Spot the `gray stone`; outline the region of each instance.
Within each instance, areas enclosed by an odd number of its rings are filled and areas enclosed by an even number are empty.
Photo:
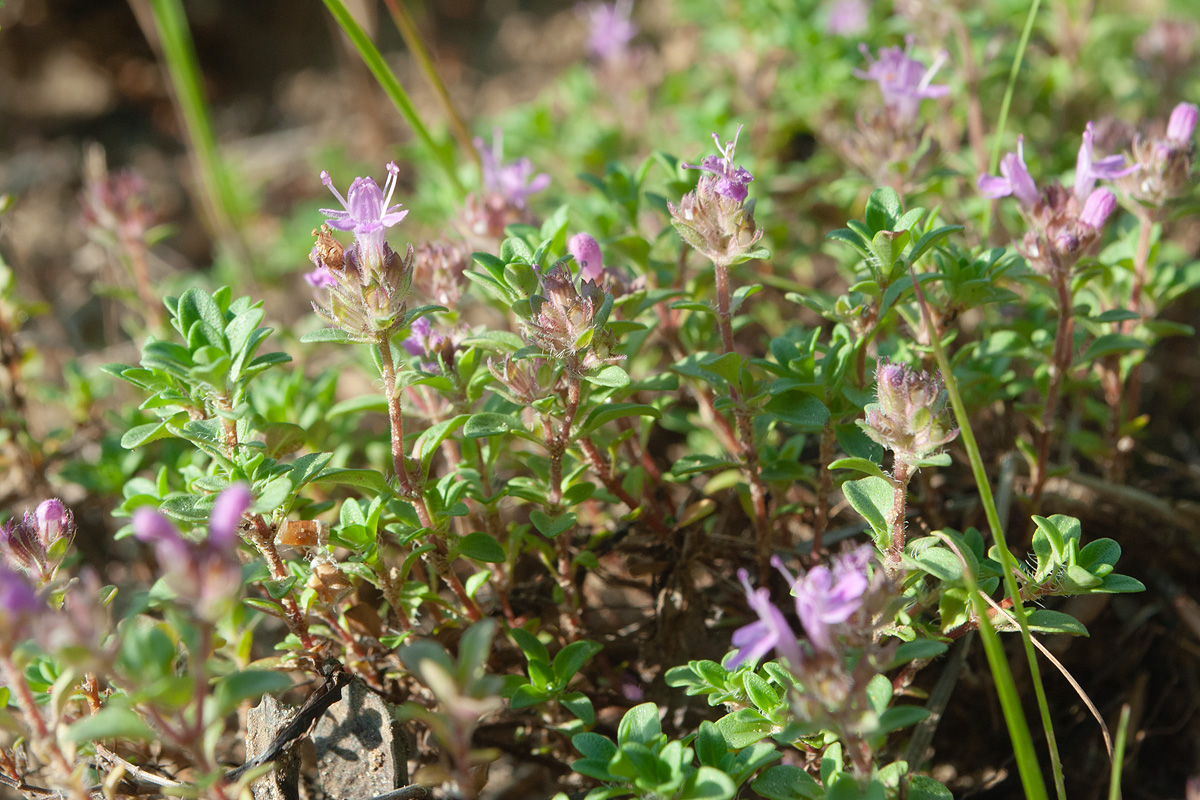
[[[260,755],[269,747],[280,730],[289,722],[296,712],[294,707],[280,703],[270,695],[265,695],[260,703],[248,712],[247,719],[246,755],[248,762]],[[250,787],[255,800],[299,800],[298,784],[300,757],[297,749],[293,748],[275,763],[275,769],[255,781]]]
[[[389,793],[408,784],[407,761],[408,749],[402,724],[394,719],[391,706],[370,690],[360,678],[354,678],[343,690],[342,699],[330,707],[318,722],[311,737],[316,749],[319,786],[329,800],[364,800]]]

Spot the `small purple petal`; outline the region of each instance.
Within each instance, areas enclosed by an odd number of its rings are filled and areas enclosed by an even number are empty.
[[[795,636],[779,609],[770,602],[768,590],[764,588],[756,590],[750,585],[747,571],[743,569],[737,572],[746,592],[748,603],[761,619],[736,631],[732,641],[738,651],[730,663],[730,669],[748,661],[757,661],[773,648],[794,667],[801,663],[802,656]]]
[[[637,27],[631,20],[633,0],[617,0],[612,3],[581,4],[576,6],[578,12],[587,16],[589,25],[588,48],[592,56],[603,61],[615,61],[626,54],[628,46],[638,31]]]
[[[831,34],[846,37],[855,36],[866,31],[868,26],[868,16],[869,8],[864,0],[836,0],[830,10],[825,29]]]
[[[48,547],[60,538],[72,521],[71,515],[60,499],[47,499],[37,506],[35,513],[39,535],[44,545]]]
[[[304,278],[309,285],[316,289],[323,289],[330,288],[337,284],[337,279],[334,273],[327,267],[323,265],[310,272],[304,274]]]
[[[0,611],[6,617],[19,620],[24,616],[34,614],[44,607],[34,588],[22,574],[11,570],[0,561]]]
[[[163,567],[168,569],[175,565],[187,563],[191,556],[189,547],[171,522],[159,512],[147,506],[141,506],[133,512],[132,523],[135,535],[140,541],[154,546],[158,560]]]
[[[239,539],[238,528],[243,514],[253,502],[253,496],[248,485],[243,482],[236,482],[221,492],[214,504],[210,517],[209,541],[213,547],[223,551],[235,549]]]
[[[586,233],[579,233],[572,237],[568,244],[568,250],[579,266],[581,275],[584,280],[599,280],[603,272],[603,257],[599,244],[593,237]]]
[[[1173,110],[1170,116],[1167,129],[1167,138],[1176,144],[1185,145],[1191,142],[1200,114],[1200,109],[1194,104],[1184,102],[1178,104]]]
[[[1093,191],[1088,197],[1079,218],[1081,223],[1097,230],[1103,226],[1108,217],[1112,214],[1116,207],[1116,199],[1109,189],[1100,188]]]
[[[1118,155],[1109,156],[1098,160],[1094,160],[1093,143],[1093,123],[1090,121],[1086,124],[1077,158],[1074,192],[1077,199],[1082,202],[1090,196],[1097,179],[1115,179],[1131,173],[1137,169],[1136,165],[1126,167],[1124,156]]]

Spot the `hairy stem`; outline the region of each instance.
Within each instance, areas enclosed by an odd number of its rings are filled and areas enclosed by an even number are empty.
[[[893,488],[893,502],[892,517],[890,521],[891,531],[891,539],[887,556],[887,565],[889,572],[895,573],[899,570],[906,538],[905,524],[906,520],[907,488],[912,475],[910,465],[903,461],[897,460],[894,467],[892,480]]]
[[[273,531],[260,514],[252,515],[248,536],[250,541],[263,557],[267,564],[273,579],[283,580],[289,577],[289,572],[275,546]],[[315,645],[315,641],[309,631],[306,619],[290,590],[280,601],[285,611],[285,621],[290,631],[299,638],[303,647],[311,650]]]
[[[1072,357],[1073,329],[1072,301],[1069,285],[1069,275],[1063,270],[1058,270],[1054,278],[1057,295],[1059,316],[1050,367],[1046,401],[1037,440],[1037,458],[1031,478],[1031,514],[1037,513],[1047,476],[1050,444],[1055,428],[1062,385]]]
[[[631,511],[640,508],[645,508],[625,490],[621,484],[612,473],[608,460],[588,435],[580,438],[579,443],[594,471],[608,490],[629,507]],[[657,533],[663,536],[670,536],[671,530],[658,515],[656,510],[645,516],[646,523]]]
[[[765,581],[769,573],[771,538],[771,529],[767,505],[767,489],[762,477],[758,453],[754,441],[753,424],[750,412],[743,404],[741,396],[736,386],[730,383],[729,390],[733,404],[740,451],[749,482],[757,544],[756,553],[760,580]],[[727,265],[714,263],[715,270],[719,325],[724,352],[734,353],[732,329],[729,269]]]

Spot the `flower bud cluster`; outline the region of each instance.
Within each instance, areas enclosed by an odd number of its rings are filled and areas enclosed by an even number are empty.
[[[598,314],[605,301],[605,293],[594,280],[584,280],[577,288],[569,269],[568,262],[558,262],[540,277],[540,291],[529,299],[532,313],[524,324],[528,338],[555,357],[574,362],[580,368],[591,368],[607,361],[607,352],[611,342],[603,326],[605,319],[599,319]]]
[[[1161,208],[1171,200],[1187,194],[1195,183],[1192,173],[1195,157],[1195,147],[1193,137],[1200,111],[1195,104],[1179,103],[1170,116],[1165,134],[1145,138],[1135,137],[1132,147],[1132,157],[1137,170],[1120,180],[1120,185],[1131,197],[1154,208]]]
[[[26,512],[21,520],[9,520],[0,530],[0,558],[12,568],[24,571],[37,585],[44,585],[52,580],[76,533],[73,516],[59,499],[50,499],[39,504],[34,512]]]
[[[682,165],[688,169],[697,169],[703,172],[694,191],[686,194],[677,205],[668,203],[673,225],[687,243],[717,265],[729,266],[743,260],[763,235],[753,219],[753,203],[746,203],[748,192],[747,185],[755,179],[749,171],[734,164],[737,140],[741,129],[739,125],[733,141],[722,145],[717,134],[712,134],[721,156],[706,156],[699,165]]]
[[[912,465],[931,455],[957,437],[959,431],[948,419],[946,393],[939,380],[922,371],[912,369],[904,365],[881,360],[876,369],[877,402],[866,406],[866,419],[858,421],[859,425],[872,440],[892,451],[898,464]]]
[[[317,268],[305,278],[323,296],[326,289],[329,295],[313,302],[315,312],[329,323],[345,331],[358,341],[371,342],[394,331],[402,322],[413,277],[415,255],[411,244],[403,258],[394,252],[385,240],[386,229],[400,222],[408,213],[388,204],[395,189],[399,169],[394,162],[388,165],[389,177],[383,190],[370,178],[355,178],[345,198],[338,192],[327,172],[322,173],[322,181],[342,204],[343,209],[321,209],[329,220],[319,231],[309,258]],[[346,248],[332,236],[330,228],[354,233],[355,241]]]
[[[148,233],[155,224],[154,215],[147,203],[147,186],[143,177],[132,171],[108,172],[101,149],[89,153],[85,165],[84,184],[79,196],[82,222],[90,237],[103,244],[112,246],[145,241]]]
[[[540,400],[558,392],[556,376],[562,374],[555,371],[549,360],[542,358],[532,358],[513,360],[510,356],[506,356],[503,361],[488,360],[487,365],[488,369],[499,385],[500,391],[508,395],[511,400],[526,405],[531,405]]]
[[[456,242],[439,241],[423,243],[416,248],[412,280],[413,290],[425,301],[452,309],[457,307],[467,284],[465,274],[469,265],[469,252],[463,244]]]
[[[211,513],[208,538],[200,542],[187,541],[166,517],[151,508],[141,507],[134,512],[132,522],[135,535],[139,540],[152,545],[167,584],[194,612],[197,618],[214,623],[235,603],[242,586],[241,567],[236,555],[241,517],[250,506],[253,498],[248,487],[242,483],[230,485],[218,496]]]
[[[1070,191],[1055,181],[1039,191],[1025,164],[1023,152],[1023,137],[1018,137],[1018,151],[1006,155],[1000,162],[1000,176],[981,175],[976,183],[986,197],[997,198],[1012,195],[1018,200],[1028,228],[1017,248],[1035,270],[1061,280],[1066,278],[1077,261],[1098,238],[1107,219],[1116,208],[1116,199],[1108,189],[1094,187],[1098,179],[1115,180],[1129,175],[1139,168],[1135,165],[1126,165],[1124,156],[1115,155],[1095,160],[1093,153],[1093,122],[1087,122],[1077,160],[1074,186]]]

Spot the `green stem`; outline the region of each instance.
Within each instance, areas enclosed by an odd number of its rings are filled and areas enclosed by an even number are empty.
[[[1032,0],[1010,72],[1009,78],[999,114],[995,138],[990,159],[988,173],[993,174],[997,172],[1002,144],[1007,118],[1023,58],[1040,5],[1040,0]],[[989,203],[981,227],[981,241],[989,241],[993,203]]]
[[[1131,712],[1131,706],[1127,703],[1122,706],[1120,715],[1112,758],[1110,784],[1108,800],[1120,800],[1121,794],[1120,787],[1128,725]]]
[[[939,337],[931,335],[930,339],[971,465],[974,477],[1002,566],[1006,591],[1012,601],[1012,613],[1018,624],[1052,760],[1058,797],[1064,800],[1061,765],[1025,610],[1015,576],[1018,566],[1008,546],[979,448],[970,425],[970,421],[950,364]],[[985,602],[972,587],[974,576],[964,574],[980,624],[979,629],[1012,742],[1026,800],[1045,800],[1048,796],[1020,699],[999,638],[991,622]],[[934,330],[921,286],[910,266],[916,296],[930,331]]]
[[[448,179],[461,196],[465,196],[465,190],[457,176],[453,160],[447,152],[435,143],[407,93],[370,38],[349,12],[342,0],[324,0],[325,4],[353,45],[385,93],[408,123],[418,138],[443,169]]]

